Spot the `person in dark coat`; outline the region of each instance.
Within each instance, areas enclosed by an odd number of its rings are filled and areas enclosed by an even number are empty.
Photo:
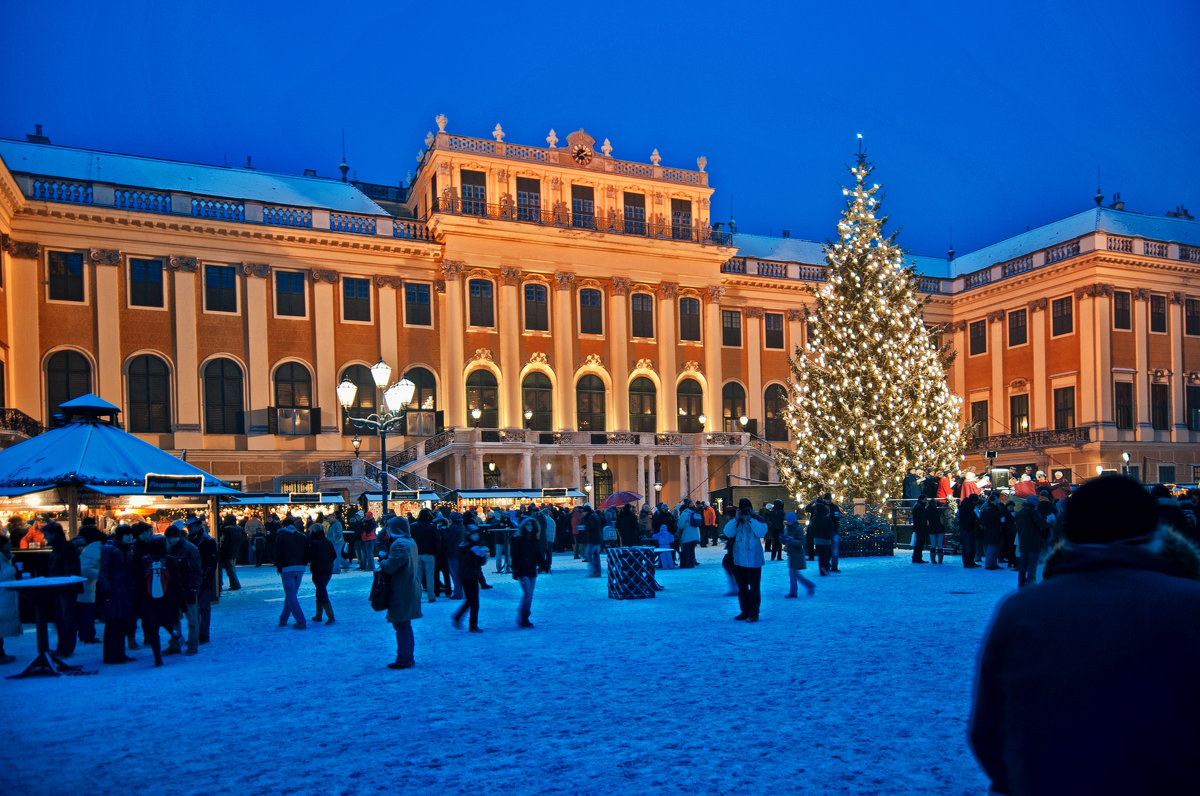
[[[910,501],[909,505],[912,506],[920,495],[920,481],[917,468],[909,468],[907,474],[903,480],[902,487],[902,496],[904,500]]]
[[[54,589],[54,620],[58,639],[55,654],[59,657],[66,657],[74,654],[77,633],[76,616],[76,602],[82,586]],[[67,540],[62,526],[56,522],[48,522],[41,528],[46,544],[52,551],[49,558],[48,577],[80,576],[81,572],[79,549]]]
[[[434,513],[434,523],[436,540],[435,551],[435,596],[440,595],[450,598],[453,593],[452,577],[449,565],[449,554],[446,536],[449,522],[439,513]]]
[[[236,571],[236,566],[239,553],[246,540],[245,530],[238,524],[234,515],[228,514],[221,529],[220,554],[220,565],[222,573],[228,576],[230,591],[239,590],[241,586]]]
[[[280,575],[285,595],[284,605],[279,620],[279,627],[287,627],[289,617],[294,618],[294,629],[306,629],[306,620],[297,596],[308,561],[308,538],[302,533],[302,520],[298,520],[293,524],[280,526],[276,545],[275,566]]]
[[[585,543],[585,557],[590,567],[589,577],[598,578],[602,576],[600,560],[600,553],[603,543],[603,524],[599,515],[594,511],[590,505],[585,503],[583,519]]]
[[[407,669],[415,666],[415,640],[411,624],[412,620],[422,618],[420,581],[418,573],[418,556],[416,544],[410,536],[408,523],[404,518],[392,516],[387,522],[386,529],[391,540],[385,555],[380,562],[380,569],[389,576],[390,590],[386,620],[393,626],[397,647],[396,660],[386,665],[391,669]]]
[[[981,511],[978,524],[980,538],[985,547],[985,570],[999,570],[998,557],[1000,547],[1003,537],[1004,527],[1008,519],[1007,515],[1001,506],[998,493],[993,492],[989,496],[986,504]]]
[[[188,526],[189,540],[197,549],[200,555],[201,573],[197,595],[197,606],[199,618],[199,644],[209,643],[210,634],[212,591],[219,571],[220,555],[217,543],[209,534],[206,524],[202,520],[196,519]]]
[[[142,619],[144,638],[151,648],[156,666],[163,666],[163,654],[159,634],[160,628],[170,628],[176,623],[179,612],[179,606],[183,598],[179,581],[174,577],[168,559],[166,538],[154,537],[147,544],[147,553],[137,562],[137,600],[138,612]]]
[[[264,525],[264,554],[261,560],[268,564],[275,564],[276,550],[279,532],[282,527],[282,523],[276,513],[271,513],[267,521]]]
[[[479,530],[474,525],[457,551],[457,569],[456,584],[460,585],[464,596],[464,602],[452,616],[452,623],[455,628],[461,628],[461,621],[463,614],[469,611],[469,632],[483,632],[478,624],[480,581],[482,569],[488,558],[488,551],[482,542]],[[454,512],[451,516],[451,526],[462,523],[462,516]]]
[[[132,548],[134,536],[133,528],[128,525],[119,525],[114,531],[114,539],[104,544],[101,553],[101,566],[98,579],[97,608],[104,625],[102,644],[102,661],[107,664],[119,664],[136,660],[125,653],[125,643],[136,624],[137,610],[137,574]]]
[[[913,530],[912,543],[912,563],[926,563],[923,556],[927,535],[927,523],[924,515],[927,509],[927,498],[921,494],[917,499],[912,510],[912,526]]]
[[[466,535],[462,515],[456,511],[448,516],[448,524],[443,532],[443,547],[445,551],[452,589],[449,595],[450,599],[463,599],[463,593],[459,572],[459,554]]]
[[[770,561],[782,560],[783,548],[782,538],[785,524],[785,513],[783,500],[776,499],[769,510],[763,513],[767,525],[766,546],[766,551],[770,553]]]
[[[806,532],[813,539],[818,558],[818,571],[820,576],[828,576],[831,566],[833,525],[830,515],[829,506],[819,498],[806,506],[805,511],[810,516]]]
[[[939,564],[944,562],[944,552],[943,548],[945,531],[942,505],[935,502],[927,501],[922,517],[925,525],[925,537],[929,545],[929,562]]]
[[[545,567],[545,556],[540,537],[542,529],[540,518],[532,514],[524,520],[512,536],[510,543],[511,566],[513,579],[519,581],[522,591],[522,598],[519,605],[517,623],[520,628],[533,628],[533,624],[529,621],[538,571]]]
[[[1154,502],[1141,483],[1115,474],[1085,483],[1069,499],[1061,522],[1066,542],[1047,557],[1042,584],[1013,593],[1000,604],[985,638],[979,662],[968,736],[975,755],[991,783],[991,792],[1003,794],[1194,794],[1200,779],[1200,723],[1195,719],[1200,689],[1200,554],[1178,534],[1157,526]]]
[[[1020,550],[1020,564],[1018,572],[1018,588],[1036,583],[1038,562],[1049,536],[1049,528],[1034,499],[1030,499],[1025,501],[1017,512],[1014,519]]]
[[[621,547],[633,547],[640,545],[640,531],[638,525],[637,516],[634,512],[631,504],[625,504],[618,513],[616,520],[616,528]]]
[[[332,577],[335,559],[337,555],[334,545],[327,537],[323,529],[318,525],[311,530],[307,556],[311,575],[316,591],[316,615],[312,618],[312,622],[322,622],[323,615],[326,615],[325,624],[333,624],[335,620],[334,614],[327,590],[327,586]]]
[[[188,627],[186,655],[197,655],[200,633],[200,613],[199,598],[203,575],[203,566],[198,548],[185,538],[183,530],[178,524],[173,524],[163,531],[167,541],[168,564],[171,568],[172,579],[179,585],[179,598],[178,609],[171,627],[171,639],[163,655],[177,654],[182,651],[182,629],[179,612],[186,616]]]
[[[961,544],[962,560],[964,568],[975,568],[976,536],[976,530],[978,517],[976,511],[979,504],[979,496],[972,493],[959,504],[958,513],[958,526]]]
[[[436,559],[439,539],[432,521],[432,513],[427,509],[423,509],[419,512],[417,521],[410,524],[410,535],[417,546],[420,577],[429,602],[436,601],[435,581]]]

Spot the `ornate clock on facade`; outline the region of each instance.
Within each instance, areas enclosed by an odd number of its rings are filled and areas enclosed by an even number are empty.
[[[588,165],[592,159],[592,153],[589,147],[578,145],[571,150],[571,156],[575,162],[581,165]]]

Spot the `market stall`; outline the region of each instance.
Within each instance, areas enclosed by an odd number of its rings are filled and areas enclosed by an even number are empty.
[[[435,491],[429,490],[391,490],[388,494],[388,509],[400,516],[404,516],[410,512],[415,517],[421,509],[433,509],[441,505],[441,495]],[[377,518],[382,516],[383,512],[382,492],[365,492],[359,499],[356,509],[361,508],[365,500],[367,509]]]
[[[505,489],[499,488],[454,490],[446,496],[445,501],[453,505],[460,511],[475,508],[494,508],[500,510],[512,510],[529,503],[573,507],[587,496],[577,489],[560,487],[539,489]]]

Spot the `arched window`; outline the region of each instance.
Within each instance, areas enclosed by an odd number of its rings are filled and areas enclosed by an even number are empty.
[[[735,382],[729,382],[722,388],[722,430],[728,432],[739,432],[744,430],[739,421],[740,417],[746,414],[745,392],[742,386]]]
[[[587,288],[579,291],[579,298],[580,334],[591,334],[598,335],[603,334],[603,296],[600,290]]]
[[[766,439],[772,441],[788,441],[788,430],[783,415],[784,409],[787,403],[787,393],[785,388],[778,384],[772,384],[766,388],[764,395],[764,434]]]
[[[585,431],[602,432],[606,430],[605,404],[605,388],[601,379],[595,375],[589,374],[580,378],[576,385],[578,430]]]
[[[629,394],[630,430],[634,432],[644,432],[653,433],[657,431],[657,421],[656,406],[657,392],[653,381],[647,377],[643,376],[634,379],[629,388]]]
[[[430,371],[422,367],[414,367],[405,372],[404,377],[413,383],[415,387],[406,422],[406,434],[412,436],[430,436],[438,433],[437,413],[436,380]]]
[[[552,385],[548,376],[542,372],[534,371],[527,374],[522,383],[522,411],[531,411],[533,415],[527,420],[522,416],[527,428],[542,431],[551,431],[553,421],[552,402]]]
[[[311,376],[307,368],[299,363],[289,362],[277,367],[274,378],[274,389],[275,405],[268,417],[269,432],[281,435],[308,435],[320,429],[318,410],[313,408]],[[371,391],[373,395],[373,381]]]
[[[89,362],[83,355],[74,351],[64,350],[51,354],[46,363],[47,420],[60,412],[58,406],[62,403],[91,392],[91,371]]]
[[[498,428],[498,399],[497,380],[493,373],[485,369],[478,369],[470,374],[466,381],[466,391],[468,422],[478,427],[485,428]],[[477,423],[471,416],[470,412],[477,407],[481,410],[481,416]]]
[[[140,355],[131,360],[128,367],[128,402],[127,419],[128,431],[138,433],[170,433],[170,381],[169,370],[164,360],[152,355]]]
[[[699,433],[704,430],[699,418],[703,411],[703,390],[701,386],[695,379],[685,378],[678,383],[677,390],[677,400],[679,415],[679,431],[683,433]]]
[[[227,358],[219,358],[210,361],[205,365],[202,376],[204,399],[204,434],[244,434],[244,412],[243,371],[237,363]]]
[[[475,279],[469,281],[468,287],[469,311],[469,325],[479,327],[494,327],[493,288],[491,281]]]
[[[655,337],[654,326],[654,318],[653,297],[648,294],[636,293],[631,297],[631,332],[633,337],[651,339]]]
[[[376,387],[370,370],[364,365],[357,364],[346,367],[337,381],[348,380],[357,387],[354,400],[351,406],[342,410],[342,435],[354,435],[359,432],[350,421],[350,418],[366,418],[377,411],[376,396]]]

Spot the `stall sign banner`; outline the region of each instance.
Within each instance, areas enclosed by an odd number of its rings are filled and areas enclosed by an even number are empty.
[[[543,488],[540,495],[544,498],[567,498],[567,488]]]
[[[322,493],[294,492],[288,495],[288,503],[321,503],[323,499]]]
[[[391,490],[388,497],[389,501],[400,502],[412,502],[419,501],[419,492],[414,490]]]
[[[200,475],[180,475],[146,474],[144,488],[145,494],[169,494],[202,493],[205,479]]]

